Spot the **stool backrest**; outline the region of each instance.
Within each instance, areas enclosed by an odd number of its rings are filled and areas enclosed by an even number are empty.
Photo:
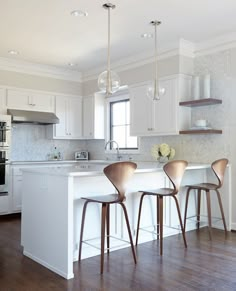
[[[218,188],[220,188],[223,184],[224,176],[227,164],[228,164],[228,159],[225,158],[217,160],[212,163],[211,167],[217,178],[219,185],[218,183]]]
[[[126,183],[132,176],[137,167],[137,164],[133,162],[119,162],[111,164],[104,168],[104,173],[106,176],[114,186],[118,192],[119,196],[119,201],[123,201],[125,199]]]
[[[175,161],[171,161],[164,165],[163,170],[164,168],[164,171],[169,178],[174,188],[172,194],[177,194],[179,190],[183,175],[188,164],[188,162],[183,160],[173,160]]]

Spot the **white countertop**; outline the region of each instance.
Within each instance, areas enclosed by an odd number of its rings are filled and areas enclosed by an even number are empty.
[[[60,165],[53,167],[41,167],[27,168],[21,170],[24,172],[36,173],[38,174],[58,176],[90,176],[103,175],[103,170],[105,166],[113,161],[92,161],[86,162],[81,162],[75,165],[65,167]],[[155,162],[136,162],[138,167],[137,168],[136,173],[153,172],[162,171],[163,165],[159,163]],[[210,168],[211,165],[209,164],[189,163],[187,169],[191,170],[195,169],[199,169]]]

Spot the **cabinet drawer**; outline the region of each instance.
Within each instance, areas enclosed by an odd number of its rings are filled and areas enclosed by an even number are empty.
[[[0,214],[8,213],[9,209],[9,197],[10,196],[6,195],[1,196],[0,194]]]

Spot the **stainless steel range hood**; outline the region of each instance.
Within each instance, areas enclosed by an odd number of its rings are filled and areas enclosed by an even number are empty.
[[[20,110],[12,109],[8,109],[6,113],[12,116],[12,123],[29,123],[46,125],[51,124],[55,124],[59,123],[59,118],[54,114],[56,113],[48,112],[32,111]]]

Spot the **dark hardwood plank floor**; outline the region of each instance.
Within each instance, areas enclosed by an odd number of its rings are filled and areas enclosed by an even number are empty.
[[[110,255],[105,257],[105,267],[103,276],[99,274],[100,266],[100,256],[84,260],[79,264],[74,262],[74,268],[75,278],[70,280],[66,280],[57,275],[31,260],[22,255],[22,248],[20,245],[20,217],[15,216],[1,217],[0,218],[0,291],[21,291],[54,290],[59,291],[88,290],[138,290],[232,290],[236,290],[236,233],[229,232],[228,236],[225,240],[224,232],[219,230],[213,230],[213,241],[209,242],[207,228],[187,233],[188,250],[185,250],[181,235],[169,237],[164,239],[164,253],[163,257],[159,257],[158,245],[157,241],[147,243],[139,245],[137,249],[138,265],[134,265],[130,248],[128,248],[110,253]]]

